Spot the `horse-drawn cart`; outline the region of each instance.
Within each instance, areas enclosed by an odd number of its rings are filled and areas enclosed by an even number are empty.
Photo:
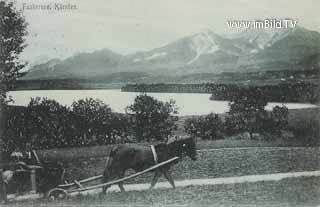
[[[8,197],[17,197],[29,195],[34,195],[39,192],[42,192],[45,188],[49,190],[62,182],[64,173],[64,168],[60,166],[53,165],[50,163],[43,163],[40,165],[29,165],[24,162],[20,161],[16,162],[7,163],[3,165],[5,170],[2,170],[0,175],[2,180],[1,185],[1,197],[0,201],[6,201]],[[52,177],[52,174],[56,173],[57,171],[61,171],[59,178]],[[52,179],[53,178],[54,182],[51,180],[46,178],[50,174]]]
[[[194,141],[192,138],[177,140],[170,143],[161,143],[153,146],[129,145],[116,145],[107,149],[96,147],[94,149],[88,148],[81,149],[83,153],[79,153],[79,149],[69,150],[55,150],[54,153],[43,151],[38,152],[34,151],[27,156],[30,161],[41,167],[32,175],[37,175],[37,179],[31,178],[38,183],[33,182],[34,188],[37,192],[42,193],[48,198],[56,199],[58,198],[62,199],[70,195],[90,190],[102,188],[102,192],[106,192],[107,188],[112,185],[118,184],[121,191],[124,191],[123,182],[151,171],[156,171],[149,187],[153,188],[162,173],[174,188],[174,182],[169,170],[171,166],[184,156],[189,156],[192,160],[196,160],[196,149]],[[79,155],[88,160],[88,153],[83,152],[86,150],[96,157],[103,157],[107,156],[108,160],[103,172],[104,176],[100,175],[80,180],[76,180],[71,183],[65,182],[65,163],[71,162],[75,160],[80,160]],[[138,173],[124,177],[125,171],[131,169]],[[113,180],[117,177],[122,179]]]
[[[69,183],[58,185],[57,187],[50,190],[47,195],[47,198],[52,199],[63,199],[73,193],[79,193],[85,191],[102,188],[106,186],[110,186],[128,180],[146,173],[157,169],[175,161],[180,158],[178,157],[173,157],[173,158],[155,165],[142,171],[136,173],[123,178],[104,183],[93,185],[89,185],[94,181],[101,180],[103,176],[101,175],[96,176],[85,179],[79,181],[75,180],[73,183]]]

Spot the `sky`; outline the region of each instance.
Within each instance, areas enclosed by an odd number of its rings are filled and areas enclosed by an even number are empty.
[[[320,0],[312,0],[295,1],[290,0],[16,0],[16,7],[22,11],[29,25],[27,40],[28,46],[20,57],[32,64],[55,58],[64,59],[77,53],[86,52],[107,48],[121,54],[128,54],[163,46],[185,36],[197,33],[204,29],[209,29],[223,35],[238,32],[238,30],[228,28],[227,20],[247,20],[276,18],[277,19],[288,18],[298,20],[298,25],[313,30],[320,31]],[[25,9],[32,4],[51,5],[54,9],[56,4],[69,4],[76,5],[76,9],[68,10]]]

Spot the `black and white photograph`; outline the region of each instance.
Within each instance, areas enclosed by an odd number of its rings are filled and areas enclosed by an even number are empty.
[[[320,0],[293,1],[289,0],[0,0],[0,207],[31,206],[54,207],[58,206],[123,207],[136,206],[183,207],[320,207]]]

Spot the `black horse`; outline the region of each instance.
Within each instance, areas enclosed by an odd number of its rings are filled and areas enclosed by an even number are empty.
[[[125,173],[128,169],[132,169],[137,172],[141,171],[150,167],[154,165],[165,161],[177,156],[181,158],[185,155],[189,156],[192,160],[196,160],[196,148],[195,144],[194,139],[190,138],[184,139],[176,140],[168,144],[164,143],[161,143],[154,146],[156,156],[155,157],[150,146],[132,145],[128,145],[124,144],[115,146],[111,151],[108,159],[106,167],[103,173],[103,182],[105,183],[114,179],[119,178],[124,178]],[[150,189],[154,187],[162,173],[172,186],[174,189],[175,185],[169,170],[172,165],[179,161],[175,161],[156,170],[155,169],[155,174],[151,183]],[[121,191],[124,191],[123,183],[118,183],[119,187]],[[103,189],[103,193],[106,193],[106,191],[109,186],[105,186]]]

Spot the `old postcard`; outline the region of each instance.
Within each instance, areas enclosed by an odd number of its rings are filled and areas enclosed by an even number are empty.
[[[281,0],[69,0],[0,0],[0,203],[7,206],[251,206],[320,206],[320,81],[320,2],[313,0],[297,1]]]

